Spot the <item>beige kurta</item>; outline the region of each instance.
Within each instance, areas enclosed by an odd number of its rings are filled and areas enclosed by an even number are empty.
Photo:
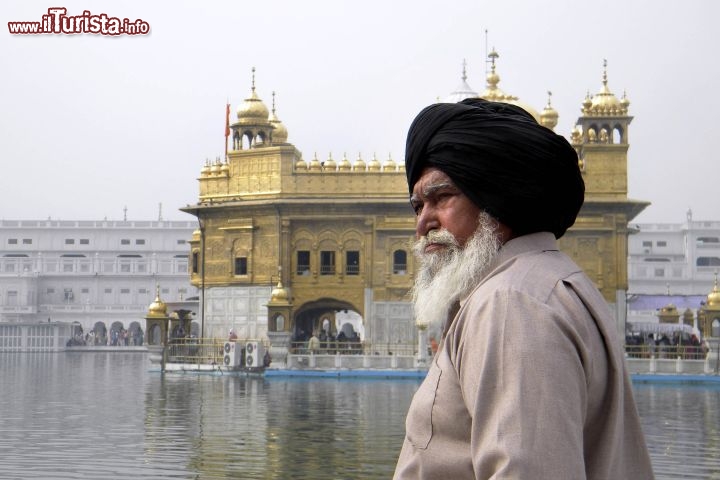
[[[394,479],[613,479],[651,479],[653,474],[612,314],[605,300],[577,265],[558,250],[552,233],[538,233],[514,239],[504,244],[492,269],[464,302],[445,334],[427,376],[412,400],[406,422],[406,435]]]

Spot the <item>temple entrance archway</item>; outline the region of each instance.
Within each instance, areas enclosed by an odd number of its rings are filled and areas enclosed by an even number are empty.
[[[303,342],[308,340],[314,332],[319,336],[326,336],[330,338],[335,338],[341,333],[345,336],[356,334],[360,337],[364,336],[364,321],[357,308],[349,302],[331,298],[323,298],[311,302],[307,302],[296,310],[291,327],[292,341],[297,342]]]

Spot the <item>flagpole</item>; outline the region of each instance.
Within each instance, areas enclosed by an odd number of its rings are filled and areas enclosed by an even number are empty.
[[[226,101],[226,111],[225,134],[225,155],[224,159],[226,164],[228,161],[228,138],[230,134],[229,122],[230,116],[230,107],[229,98]]]

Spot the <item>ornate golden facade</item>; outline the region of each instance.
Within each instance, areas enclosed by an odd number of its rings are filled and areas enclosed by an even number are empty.
[[[320,328],[325,318],[333,331],[336,312],[354,311],[363,319],[366,340],[377,343],[412,343],[417,337],[407,293],[413,282],[414,262],[411,247],[414,237],[414,216],[409,206],[404,166],[390,159],[321,159],[304,160],[300,151],[287,141],[288,131],[275,114],[274,99],[271,113],[257,96],[253,79],[251,94],[237,111],[237,120],[231,126],[232,149],[224,162],[207,163],[201,171],[199,203],[182,209],[198,217],[201,228],[195,234],[192,243],[192,283],[202,289],[204,336],[223,337],[231,326],[242,337],[261,337],[267,332],[281,331],[293,336]],[[620,322],[624,321],[624,297],[627,286],[627,223],[648,204],[627,199],[628,113],[628,99],[618,100],[609,90],[605,73],[600,93],[586,99],[571,142],[578,150],[587,188],[585,204],[576,223],[561,240],[561,246],[595,281],[609,303],[616,305]],[[494,56],[485,97],[496,99],[500,94]],[[545,125],[552,129],[557,123],[557,114],[548,103],[542,114],[532,113]],[[517,97],[507,96],[506,100],[517,104]]]

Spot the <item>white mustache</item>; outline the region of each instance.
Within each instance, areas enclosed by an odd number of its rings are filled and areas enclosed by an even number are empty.
[[[445,229],[439,230],[432,230],[418,240],[417,245],[417,251],[423,252],[426,246],[430,244],[435,244],[444,245],[450,247],[459,247],[459,243],[452,233]]]

